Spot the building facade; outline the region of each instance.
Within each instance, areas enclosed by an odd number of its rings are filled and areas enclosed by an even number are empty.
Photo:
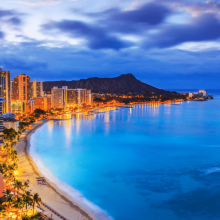
[[[57,87],[53,87],[51,90],[51,108],[57,109],[61,109],[65,108],[66,102],[65,104],[66,100],[66,89],[67,91],[66,87],[59,88]]]
[[[35,109],[41,109],[45,111],[50,110],[51,108],[51,96],[46,96],[42,97],[35,97],[33,98],[35,102]]]
[[[206,97],[208,95],[206,90],[199,90],[199,93],[202,94],[203,97]]]
[[[31,86],[31,90],[32,94],[31,93],[32,98],[37,97],[42,97],[43,95],[43,82],[41,81],[34,80],[30,82]]]
[[[13,81],[12,84],[12,100],[14,101],[18,101],[23,102],[21,101],[26,101],[26,102],[32,98],[32,93],[30,81],[30,76],[29,76],[25,74],[21,73],[21,74],[16,76]]]
[[[72,107],[79,106],[83,104],[89,105],[93,105],[93,98],[92,94],[90,90],[82,89],[68,89],[68,87],[66,86],[61,87],[63,88],[54,87],[51,91],[51,107],[55,109],[64,108],[68,107],[66,108]]]
[[[3,97],[0,97],[0,146],[3,145],[4,145],[3,138],[4,140],[3,127],[3,118],[2,105],[5,101]],[[0,91],[1,93],[1,89],[0,87]],[[0,84],[1,86],[1,81]]]
[[[0,97],[3,97],[6,102],[3,102],[2,105],[2,112],[5,113],[10,112],[11,110],[11,94],[10,71],[3,71],[1,67],[0,70],[0,77],[1,85],[0,83],[1,88],[1,92]]]

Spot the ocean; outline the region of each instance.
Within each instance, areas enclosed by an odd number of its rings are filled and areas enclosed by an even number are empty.
[[[100,219],[131,220],[196,220],[219,219],[220,213],[220,91],[207,91],[214,96],[214,100],[202,101],[193,101],[174,104],[148,105],[136,105],[132,108],[118,108],[99,112],[92,116],[77,116],[70,120],[50,121],[38,129],[31,137],[31,148],[30,152],[40,169],[44,173],[55,183],[59,180],[59,185],[75,199],[89,209]]]

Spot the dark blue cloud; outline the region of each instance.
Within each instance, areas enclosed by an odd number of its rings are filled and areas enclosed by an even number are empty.
[[[22,23],[20,18],[16,17],[13,17],[7,20],[7,21],[12,24],[15,25],[20,25]]]
[[[163,22],[168,15],[172,13],[172,11],[166,6],[158,4],[152,3],[147,3],[138,8],[130,10],[122,11],[117,8],[113,8],[99,13],[93,13],[87,14],[94,17],[106,17],[106,22],[110,21],[128,23],[128,24],[132,23],[136,24],[155,25],[157,25]]]
[[[14,12],[16,11],[10,10],[4,10],[0,9],[0,18],[3,17],[13,16],[18,13]]]
[[[0,32],[0,39],[3,39],[5,35],[4,34],[1,30]]]
[[[44,31],[58,30],[61,32],[66,33],[73,37],[82,37],[87,40],[89,48],[94,49],[102,49],[108,48],[118,50],[124,48],[129,47],[134,44],[125,40],[121,40],[116,34],[125,33],[132,33],[139,34],[146,30],[150,26],[155,26],[163,22],[168,15],[172,13],[170,9],[166,6],[151,3],[147,3],[138,8],[132,10],[126,11],[122,11],[117,8],[114,8],[97,13],[91,13],[86,15],[96,20],[92,24],[74,20],[64,20],[57,22],[53,21],[49,23],[42,25]]]
[[[5,68],[9,68],[9,70],[18,70],[22,72],[25,71],[31,71],[36,70],[36,71],[40,69],[46,69],[48,64],[42,61],[38,61],[27,59],[25,60],[21,58],[14,55],[11,55],[11,56],[4,57],[6,58],[1,57],[1,66],[4,66]]]
[[[147,47],[150,47],[155,46],[161,48],[165,48],[174,46],[182,43],[189,42],[193,42],[210,41],[215,40],[220,38],[220,21],[215,14],[207,13],[203,14],[199,16],[194,18],[192,18],[190,22],[186,24],[170,25],[164,25],[164,27],[155,34],[151,35],[150,39],[147,43]]]
[[[106,32],[105,29],[79,21],[69,20],[62,20],[64,21],[56,22],[51,22],[44,25],[42,25],[43,30],[45,31],[54,30],[58,30],[62,32],[66,33],[73,37],[82,37],[88,40],[88,46],[92,49],[100,49],[107,48],[118,50],[122,48],[128,47],[132,44],[131,43],[124,41],[123,41],[116,37]]]
[[[0,9],[0,24],[5,24],[10,25],[14,28],[20,27],[22,23],[21,18],[20,20],[20,16],[22,16],[22,14],[17,12],[13,10],[4,10]],[[3,39],[6,34],[7,33],[2,32],[1,30],[0,33],[0,39]]]

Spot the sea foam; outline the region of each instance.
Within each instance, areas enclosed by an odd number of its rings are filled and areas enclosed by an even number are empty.
[[[212,174],[213,173],[220,172],[220,167],[214,167],[212,168],[208,168],[210,169],[203,170],[205,175]]]

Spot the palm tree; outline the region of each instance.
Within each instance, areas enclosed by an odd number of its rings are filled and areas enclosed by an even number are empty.
[[[14,199],[13,195],[11,194],[11,190],[9,190],[7,189],[4,193],[5,202],[3,203],[6,203],[9,210],[10,211],[12,203],[13,203]]]
[[[24,194],[23,195],[23,201],[24,201],[26,206],[26,210],[27,210],[27,206],[30,205],[32,205],[32,198],[30,194],[30,191],[28,191]]]
[[[45,220],[41,217],[41,213],[38,212],[38,213],[30,217],[32,218],[29,219],[34,220]]]
[[[3,198],[0,198],[0,219],[2,219],[1,216],[3,215],[4,216],[6,210],[6,206],[7,205],[3,204],[4,200]]]
[[[23,187],[23,186],[21,181],[17,181],[17,185],[18,193],[19,195],[19,189],[20,191]]]
[[[36,204],[40,205],[41,199],[42,198],[40,198],[38,193],[35,193],[33,197],[32,206],[33,204],[33,212],[34,214],[34,210],[35,204]]]
[[[14,190],[18,189],[17,190],[17,199],[18,197],[19,189],[23,188],[22,187],[22,182],[17,180],[15,180],[13,184]]]
[[[23,212],[23,208],[25,204],[22,198],[23,197],[17,197],[17,200],[14,200],[13,203],[13,207],[17,208],[18,209],[22,209],[22,213]],[[18,219],[18,216],[17,217]]]
[[[22,220],[30,220],[30,218],[26,215],[22,217]]]
[[[23,185],[23,189],[25,190],[29,187],[29,183],[26,181]]]

